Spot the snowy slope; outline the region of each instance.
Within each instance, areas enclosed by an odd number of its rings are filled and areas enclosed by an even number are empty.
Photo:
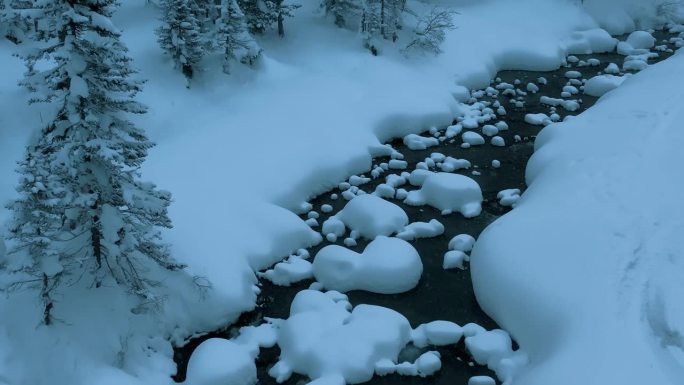
[[[472,255],[471,266],[478,301],[489,314],[511,333],[530,356],[531,365],[514,382],[527,385],[544,384],[681,384],[684,377],[684,241],[684,204],[681,198],[684,182],[678,161],[684,141],[684,80],[671,76],[684,68],[684,54],[679,54],[628,79],[617,89],[609,93],[593,107],[575,119],[546,127],[536,141],[536,151],[528,165],[526,177],[529,186],[514,210],[491,225],[480,237]]]

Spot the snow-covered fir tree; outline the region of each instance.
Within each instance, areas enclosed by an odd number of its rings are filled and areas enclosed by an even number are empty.
[[[261,34],[273,26],[277,25],[278,34],[284,37],[284,18],[293,16],[293,11],[301,6],[298,4],[289,4],[282,0],[238,0],[238,5],[245,15],[251,33],[256,34]]]
[[[249,33],[246,19],[239,7],[236,0],[223,0],[221,15],[218,25],[217,36],[220,45],[223,49],[224,53],[223,64],[223,69],[225,73],[230,73],[231,63],[234,61],[238,61],[244,64],[253,65],[257,60],[261,53],[261,49],[253,38]]]
[[[238,0],[238,5],[245,16],[249,29],[250,33],[257,34],[262,34],[276,21],[272,14],[270,14],[264,0]]]
[[[32,31],[33,27],[33,22],[29,16],[29,10],[31,7],[31,0],[0,0],[0,35],[15,43],[20,43],[26,39],[26,35]]]
[[[361,22],[361,32],[367,48],[375,55],[377,55],[377,40],[380,39],[390,40],[394,42],[398,39],[398,30],[402,28],[402,14],[405,8],[406,0],[366,0],[364,5]]]
[[[187,78],[191,79],[200,61],[206,53],[207,41],[203,32],[203,26],[200,17],[207,14],[208,10],[199,9],[198,3],[194,0],[162,0],[160,4],[162,11],[162,24],[157,30],[159,44],[172,58],[175,64]]]
[[[32,145],[20,165],[19,197],[8,206],[14,216],[10,227],[10,259],[6,267],[15,281],[8,289],[28,286],[39,290],[44,306],[43,323],[51,324],[56,291],[76,284],[94,287],[118,285],[148,302],[157,302],[155,287],[162,272],[184,268],[170,257],[166,246],[161,242],[159,228],[172,226],[166,212],[171,199],[169,192],[157,190],[153,184],[140,181],[138,171],[152,145],[143,131],[128,120],[126,115],[144,113],[147,109],[133,98],[142,88],[142,82],[131,79],[134,72],[125,47],[120,41],[120,33],[110,20],[117,0],[56,0],[42,2],[36,11],[43,38],[35,42],[36,49],[23,57],[28,68],[23,84],[35,93],[32,102],[50,102],[55,112]],[[57,297],[62,301],[68,301],[69,297]]]
[[[284,25],[284,19],[287,17],[293,17],[294,15],[293,11],[302,6],[298,4],[285,4],[285,0],[271,0],[266,3],[270,8],[271,13],[275,14],[277,26],[278,35],[282,38],[285,34]]]
[[[397,37],[397,31],[401,26],[401,15],[405,7],[406,0],[366,0],[364,11],[364,18],[362,26],[362,31],[373,37],[381,37],[389,40],[396,41]]]
[[[365,0],[323,0],[321,5],[327,14],[332,15],[337,26],[342,27],[353,27],[355,28],[359,25],[349,25],[350,21],[359,18],[363,13],[365,6]]]

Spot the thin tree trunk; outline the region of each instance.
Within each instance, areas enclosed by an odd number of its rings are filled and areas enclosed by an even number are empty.
[[[283,18],[284,20],[283,13],[283,0],[279,0],[281,1],[278,1],[278,36],[283,37],[285,36],[285,27],[283,24]]]

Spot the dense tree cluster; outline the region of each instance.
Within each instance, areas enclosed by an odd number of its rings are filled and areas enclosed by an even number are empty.
[[[378,55],[378,48],[379,40],[397,42],[399,38],[399,31],[406,27],[403,17],[408,10],[406,0],[323,0],[321,5],[327,14],[332,16],[336,25],[340,27],[351,28],[358,28],[366,46],[374,55]],[[452,19],[454,12],[438,8],[434,8],[431,12],[419,18],[410,42],[405,47],[406,52],[419,49],[435,53],[440,53],[439,45],[445,40],[446,31],[454,28]],[[416,15],[411,12],[412,16]]]
[[[153,145],[142,130],[129,120],[130,115],[146,113],[146,108],[134,99],[143,83],[136,79],[126,48],[120,40],[121,33],[110,20],[118,0],[0,0],[0,34],[17,44],[29,43],[19,54],[28,68],[21,83],[32,93],[30,103],[49,103],[54,112],[28,147],[18,170],[21,175],[18,188],[19,197],[7,206],[13,214],[9,227],[9,248],[0,268],[10,278],[0,290],[31,288],[37,290],[43,304],[43,323],[52,324],[56,299],[65,287],[86,283],[89,287],[118,286],[150,303],[159,302],[157,286],[166,273],[184,268],[173,260],[160,236],[160,229],[172,227],[167,211],[172,195],[140,180],[139,169]],[[273,30],[284,37],[284,22],[300,6],[283,0],[159,0],[162,24],[156,31],[159,44],[188,79],[192,78],[207,55],[214,54],[222,56],[224,72],[230,73],[233,63],[255,65],[263,51],[253,36]],[[406,0],[323,0],[322,6],[338,26],[350,28],[356,25],[367,47],[377,54],[375,43],[381,40],[396,41],[403,24]],[[438,52],[446,30],[453,27],[451,13],[434,11],[419,22],[409,47]]]
[[[263,34],[274,27],[282,38],[285,34],[284,19],[293,16],[293,12],[299,5],[286,3],[282,0],[162,0],[160,4],[162,12],[162,25],[157,31],[159,44],[172,58],[189,80],[198,68],[203,57],[217,51],[223,54],[223,71],[229,73],[233,61],[249,65],[256,63],[262,51],[253,36]]]

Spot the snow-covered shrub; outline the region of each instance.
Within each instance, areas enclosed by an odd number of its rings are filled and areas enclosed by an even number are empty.
[[[419,51],[437,54],[442,52],[440,46],[445,40],[447,31],[451,30],[455,28],[453,18],[456,12],[452,10],[441,8],[433,8],[431,11],[420,18],[414,30],[412,39],[404,48],[405,53],[418,50]]]

